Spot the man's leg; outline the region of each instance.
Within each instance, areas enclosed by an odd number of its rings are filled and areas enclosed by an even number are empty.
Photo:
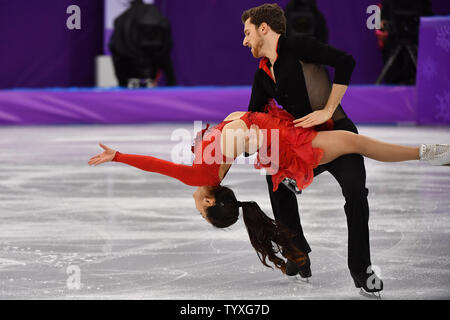
[[[275,220],[280,222],[291,229],[291,231],[296,234],[294,240],[295,246],[305,253],[311,252],[311,249],[307,241],[304,236],[300,220],[297,201],[296,194],[280,183],[278,187],[277,191],[273,192],[272,176],[266,174],[266,178],[268,186],[271,204]]]
[[[366,177],[363,157],[355,154],[348,154],[340,157],[326,165],[329,171],[336,179],[339,183],[346,201],[344,208],[347,217],[348,235],[348,266],[352,277],[357,288],[362,288],[367,292],[375,293],[383,290],[383,281],[377,277],[369,267],[371,266],[368,222],[369,220],[369,208],[367,198],[368,194],[368,190],[365,186]]]
[[[341,156],[330,163],[325,165],[330,173],[334,176],[340,185],[345,199],[345,203],[344,208],[347,219],[348,233],[348,266],[351,272],[366,272],[367,268],[371,265],[370,256],[369,231],[368,222],[369,221],[368,190],[365,185],[366,179],[366,175],[363,156],[354,154]]]
[[[345,204],[344,209],[347,217],[348,235],[348,266],[353,279],[357,288],[362,288],[367,292],[380,292],[383,288],[383,282],[367,268],[371,265],[369,235],[369,207],[367,198],[368,194],[368,190],[366,187],[366,173],[364,163],[364,159],[361,155],[353,154],[349,154],[340,157],[329,163],[323,165],[336,179],[342,188],[342,192],[345,198]],[[335,122],[334,130],[347,130],[355,133],[359,132],[349,117]]]
[[[344,208],[347,219],[348,233],[348,266],[351,272],[366,272],[367,267],[371,265],[370,256],[369,231],[368,221],[369,221],[368,189],[366,187],[366,173],[364,163],[364,158],[360,155],[352,154],[342,156],[327,164],[323,165],[335,178],[341,187],[345,200],[345,204]],[[345,130],[358,133],[357,128],[349,118],[346,118],[335,122],[335,130]]]

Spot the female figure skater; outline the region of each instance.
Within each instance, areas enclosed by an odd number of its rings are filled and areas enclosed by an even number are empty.
[[[313,169],[320,164],[327,163],[342,155],[356,153],[382,162],[396,162],[412,160],[423,160],[435,165],[450,165],[450,145],[420,145],[420,147],[409,147],[382,142],[365,136],[342,130],[331,130],[319,131],[321,128],[309,128],[295,127],[297,120],[285,110],[278,108],[273,102],[265,107],[265,112],[233,112],[222,122],[208,131],[208,127],[197,134],[192,150],[195,154],[193,166],[177,164],[150,156],[123,154],[100,143],[105,152],[91,158],[87,164],[95,166],[110,161],[121,162],[148,171],[155,172],[173,177],[188,185],[199,186],[193,195],[196,207],[206,221],[219,228],[229,227],[238,220],[240,206],[243,210],[243,218],[251,242],[261,262],[268,267],[267,258],[285,274],[286,264],[279,254],[301,266],[305,260],[305,255],[293,245],[291,240],[294,235],[284,226],[277,224],[263,212],[255,202],[239,202],[231,189],[220,185],[235,158],[244,152],[251,153],[258,152],[255,162],[255,168],[260,169],[264,168],[272,177],[274,191],[278,188],[278,184],[286,178],[294,179],[298,188],[302,190],[313,181]],[[271,157],[271,153],[278,147],[279,157]],[[274,143],[270,136],[276,133],[280,136]],[[268,135],[264,136],[261,129],[265,129]]]

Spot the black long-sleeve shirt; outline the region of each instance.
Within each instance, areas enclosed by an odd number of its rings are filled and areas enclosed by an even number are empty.
[[[293,115],[296,119],[300,118],[312,112],[312,107],[315,109],[322,109],[325,105],[319,106],[315,105],[311,107],[310,97],[308,96],[308,89],[311,91],[314,86],[328,86],[327,90],[328,94],[322,94],[323,97],[319,97],[324,105],[328,99],[330,88],[329,80],[321,81],[310,80],[310,85],[307,90],[307,86],[302,65],[328,65],[335,68],[335,74],[333,83],[339,84],[348,85],[355,65],[355,61],[352,56],[346,53],[321,42],[309,36],[303,35],[288,37],[282,34],[279,38],[276,51],[278,55],[273,67],[276,83],[272,78],[270,70],[271,64],[267,58],[263,58],[260,63],[259,69],[255,73],[250,101],[248,111],[262,111],[265,105],[273,98],[287,111]],[[340,105],[335,113],[340,112],[345,115]],[[317,69],[310,69],[312,72],[318,74]],[[314,74],[309,75],[314,78]]]

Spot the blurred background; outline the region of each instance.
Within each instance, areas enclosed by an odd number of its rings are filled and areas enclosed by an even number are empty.
[[[172,87],[190,89],[207,86],[225,87],[225,96],[216,96],[217,92],[206,92],[208,105],[217,98],[230,98],[225,110],[243,110],[248,104],[249,90],[258,62],[242,44],[243,36],[242,11],[266,1],[244,0],[234,1],[200,0],[185,1],[177,0],[68,0],[14,1],[0,0],[0,19],[2,39],[0,54],[0,86],[3,105],[7,103],[22,104],[14,97],[7,101],[5,89],[25,89],[72,88],[72,94],[75,87],[85,92],[89,88],[122,89]],[[288,33],[307,33],[335,47],[351,54],[357,62],[351,81],[352,87],[363,86],[360,96],[356,91],[349,91],[342,107],[352,116],[352,106],[369,114],[375,99],[384,93],[388,100],[408,107],[384,118],[373,118],[353,113],[356,122],[399,122],[428,123],[419,119],[419,91],[433,90],[434,102],[424,101],[438,106],[435,114],[448,107],[450,93],[440,87],[448,86],[449,80],[450,4],[449,0],[419,0],[415,1],[393,0],[282,0],[277,3],[285,9],[288,20]],[[381,11],[381,29],[368,29],[368,22],[372,13],[367,8],[375,4]],[[139,120],[123,119],[123,122],[167,120],[190,120],[200,115],[196,113],[190,116],[173,119],[165,116],[139,117]],[[204,117],[219,121],[223,114],[203,112]],[[81,108],[92,108],[76,101],[80,96],[66,96]],[[391,88],[383,89],[374,85],[401,86],[401,94]],[[100,121],[86,118],[78,121],[62,120],[62,123],[94,122]],[[19,124],[4,117],[0,118],[0,124]],[[68,8],[73,5],[79,6],[78,18]],[[442,114],[436,121],[442,124],[449,124]],[[394,113],[397,108],[390,104],[384,109]],[[432,76],[440,85],[437,93],[436,84],[430,83]],[[366,96],[370,90],[370,99],[352,101]],[[230,87],[237,87],[233,94],[228,92]],[[157,105],[152,110],[167,108]],[[0,106],[2,113],[11,112]],[[119,121],[104,119],[103,123]],[[98,102],[93,95],[92,105]],[[40,123],[29,120],[21,123]],[[383,101],[376,102],[383,109]],[[191,99],[182,95],[184,101]],[[423,90],[415,86],[426,86]]]

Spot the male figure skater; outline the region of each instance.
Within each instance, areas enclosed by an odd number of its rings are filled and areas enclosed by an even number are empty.
[[[346,130],[358,133],[354,124],[345,114],[340,104],[348,86],[355,62],[351,55],[320,42],[304,34],[286,38],[286,20],[283,10],[276,4],[265,4],[245,11],[242,16],[245,37],[242,45],[249,47],[255,58],[261,58],[259,69],[255,73],[248,111],[263,111],[265,105],[273,98],[287,111],[295,117],[296,126],[310,127],[322,124],[333,118],[335,130]],[[367,198],[368,190],[365,185],[366,176],[363,157],[355,154],[341,156],[330,163],[316,167],[315,176],[326,170],[333,175],[341,187],[345,200],[345,210],[348,228],[348,266],[356,287],[362,288],[367,292],[377,292],[382,290],[384,283],[369,270],[371,265],[368,227],[369,211]],[[281,183],[276,193],[272,191],[272,183],[271,176],[266,176],[267,180],[271,203],[275,219],[290,227],[296,234],[295,243],[298,248],[307,254],[312,250],[304,236],[300,221],[296,195]],[[286,274],[291,275],[300,274],[304,279],[311,276],[309,255],[306,264],[299,266],[288,260]],[[334,67],[335,73],[331,89],[325,70],[317,65],[328,65]]]

